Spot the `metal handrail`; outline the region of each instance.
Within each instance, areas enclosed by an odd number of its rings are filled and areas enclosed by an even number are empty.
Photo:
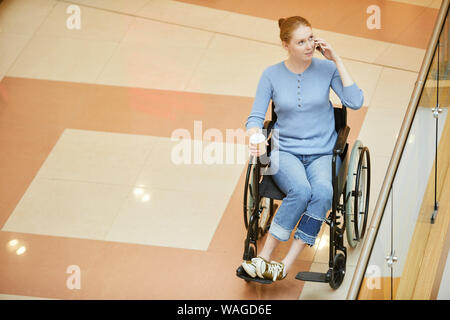
[[[443,0],[435,24],[422,64],[401,128],[389,164],[376,204],[370,226],[368,228],[365,240],[362,247],[361,252],[347,296],[348,301],[357,299],[358,295],[367,266],[375,241],[389,195],[399,164],[409,133],[423,89],[426,78],[431,65],[434,54],[447,14],[450,0]]]

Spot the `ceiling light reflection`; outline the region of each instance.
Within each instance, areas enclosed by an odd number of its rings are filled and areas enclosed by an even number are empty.
[[[140,196],[144,193],[144,189],[142,188],[134,188],[133,192],[135,196]]]
[[[23,241],[18,239],[13,239],[9,241],[8,240],[7,246],[6,246],[9,252],[13,253],[13,252],[18,255],[22,255],[27,251],[27,247],[26,242]]]
[[[134,194],[136,199],[141,202],[147,202],[149,201],[151,197],[149,193],[146,193],[147,189],[146,191],[145,187],[135,187],[133,190],[133,194]]]
[[[16,239],[12,239],[14,240],[10,240],[8,243],[9,248],[10,247],[13,247],[17,246],[18,242],[18,240]]]
[[[26,252],[26,248],[25,246],[21,246],[20,248],[16,250],[16,253],[17,255],[21,255],[25,253]]]

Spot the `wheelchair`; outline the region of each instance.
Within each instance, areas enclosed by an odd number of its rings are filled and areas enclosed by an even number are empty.
[[[358,140],[354,144],[349,158],[348,145],[347,140],[350,129],[347,125],[347,118],[346,105],[340,107],[334,107],[335,127],[338,137],[333,151],[332,164],[332,179],[333,193],[332,206],[325,220],[330,229],[329,262],[329,268],[326,273],[310,272],[297,272],[296,280],[329,283],[331,288],[336,289],[342,284],[346,272],[347,249],[344,244],[344,233],[346,233],[347,242],[350,247],[355,248],[365,235],[369,206],[370,184],[370,156],[369,149]],[[272,120],[265,120],[263,130],[266,138],[269,143],[266,154],[259,157],[251,157],[246,171],[243,208],[244,222],[247,232],[244,244],[243,260],[250,260],[257,255],[257,241],[266,234],[269,228],[273,217],[278,207],[273,200],[281,200],[286,196],[278,187],[270,175],[262,174],[270,167],[270,142],[272,130],[277,119],[273,100],[271,104]],[[248,282],[253,281],[268,285],[274,281],[269,279],[251,278],[240,265],[236,270],[236,275]],[[341,157],[341,168],[336,172],[336,157]],[[266,161],[260,161],[265,156]]]

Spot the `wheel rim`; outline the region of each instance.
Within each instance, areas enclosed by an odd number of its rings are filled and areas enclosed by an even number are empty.
[[[365,209],[365,201],[366,195],[365,191],[366,187],[366,173],[367,163],[366,159],[363,154],[363,161],[362,163],[363,167],[361,170],[360,179],[358,187],[358,193],[357,197],[358,197],[357,201],[358,205],[356,209],[355,214],[357,215],[358,227],[358,238],[362,238],[363,237],[364,229],[364,223],[366,210]]]
[[[246,222],[247,220],[247,226],[254,209],[255,205],[254,197],[252,188],[252,184],[249,184],[249,190],[247,200],[247,216]]]
[[[357,173],[355,190],[357,193],[354,200],[354,208],[358,211],[354,211],[354,221],[355,237],[359,242],[364,236],[366,227],[369,203],[370,183],[370,158],[368,149],[364,147],[361,152],[361,158],[358,165],[358,171]]]
[[[365,148],[365,182],[364,205],[364,218],[363,222],[362,229],[360,236],[361,240],[363,238],[365,234],[367,221],[368,217],[370,198],[370,180],[371,174],[370,157],[370,153],[368,148]]]
[[[360,140],[356,140],[353,146],[348,167],[346,184],[345,195],[346,199],[345,203],[346,227],[347,243],[353,248],[357,247],[358,242],[356,238],[355,221],[355,203],[354,199],[355,197],[354,193],[355,189],[356,181],[357,170],[359,157],[361,153],[361,149],[363,146]]]
[[[244,195],[244,217],[245,227],[248,228],[249,221],[254,209],[256,204],[255,200],[253,184],[254,165],[250,165],[248,170],[246,180],[246,189]],[[260,200],[259,207],[261,209],[261,213],[259,218],[258,225],[260,235],[263,235],[266,231],[266,227],[268,222],[270,221],[271,215],[270,209],[271,209],[271,198],[262,197]]]
[[[253,177],[254,165],[249,165],[247,169],[246,177],[244,191],[243,208],[244,220],[245,228],[248,229],[248,225],[250,220],[251,213],[253,212],[253,207],[254,203],[253,198],[254,200],[252,187]]]

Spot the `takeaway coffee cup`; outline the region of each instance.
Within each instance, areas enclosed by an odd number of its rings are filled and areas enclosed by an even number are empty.
[[[262,155],[266,153],[266,140],[265,136],[261,133],[256,133],[250,136],[250,143],[256,145],[258,150],[260,153],[260,155]]]

